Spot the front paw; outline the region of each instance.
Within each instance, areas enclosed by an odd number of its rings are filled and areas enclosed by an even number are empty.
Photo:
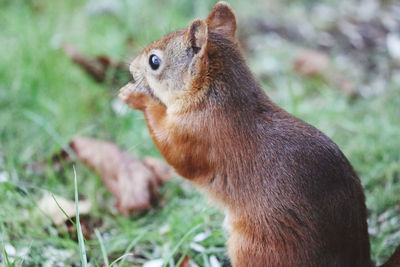
[[[151,99],[151,97],[146,93],[139,91],[134,84],[130,83],[128,83],[128,84],[121,88],[119,93],[118,95],[119,99],[127,104],[130,108],[135,109],[143,110],[147,104]]]

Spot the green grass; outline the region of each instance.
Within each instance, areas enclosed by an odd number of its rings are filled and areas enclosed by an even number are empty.
[[[119,88],[113,87],[110,83],[96,84],[58,48],[61,42],[72,43],[88,55],[106,54],[128,63],[149,42],[177,28],[182,28],[194,17],[205,17],[214,1],[171,0],[167,1],[122,1],[120,13],[89,15],[86,8],[87,2],[38,0],[34,1],[4,0],[0,2],[0,156],[0,173],[8,179],[0,184],[1,263],[14,262],[18,266],[37,266],[46,262],[54,265],[57,259],[67,266],[78,265],[82,255],[76,235],[69,234],[65,226],[55,226],[37,205],[43,192],[47,191],[73,200],[75,195],[74,172],[70,166],[60,173],[48,168],[40,175],[25,170],[24,165],[45,159],[66,146],[74,135],[84,135],[113,141],[138,157],[148,155],[159,156],[150,138],[141,113],[133,110],[121,116],[114,112],[112,106]],[[266,49],[260,57],[271,57],[281,62],[281,71],[264,82],[264,87],[272,99],[290,112],[316,126],[337,142],[359,173],[366,193],[370,227],[374,232],[371,238],[373,259],[380,261],[388,257],[400,241],[398,237],[390,242],[390,238],[399,228],[399,213],[396,209],[400,199],[400,85],[393,82],[378,96],[349,100],[345,95],[319,80],[300,78],[290,70],[289,57],[282,46],[273,51]],[[162,200],[159,206],[146,213],[135,214],[128,218],[118,215],[113,207],[112,198],[96,175],[77,162],[76,169],[79,194],[91,200],[93,207],[88,219],[97,231],[85,244],[88,264],[97,265],[119,259],[119,266],[138,266],[151,259],[166,259],[168,265],[175,266],[186,254],[201,266],[208,266],[210,255],[216,255],[221,262],[227,262],[225,247],[226,236],[221,227],[223,215],[187,182],[179,178],[167,183],[162,189]],[[210,232],[211,236],[199,243],[206,249],[202,252],[196,252],[190,247],[193,237],[200,232]],[[246,9],[238,1],[233,4],[243,22],[249,13],[259,14],[262,8],[257,6]],[[5,250],[6,243],[27,254],[11,257]],[[256,69],[257,62],[249,55],[249,64]],[[384,221],[379,217],[391,210]]]

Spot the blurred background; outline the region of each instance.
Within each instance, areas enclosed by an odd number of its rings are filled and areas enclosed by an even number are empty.
[[[81,135],[114,142],[135,157],[160,156],[151,140],[141,112],[130,110],[117,99],[118,89],[130,79],[126,70],[129,63],[147,44],[174,30],[186,27],[193,18],[205,18],[216,1],[162,0],[102,0],[96,1],[0,0],[0,265],[15,262],[17,266],[80,266],[80,253],[74,227],[66,223],[56,224],[38,205],[44,193],[48,192],[74,200],[73,165],[54,166],[54,155],[66,147],[74,136]],[[358,172],[365,190],[373,261],[380,263],[386,259],[400,242],[400,4],[397,0],[319,1],[257,0],[251,1],[229,1],[238,16],[238,36],[249,65],[268,95],[278,104],[289,112],[322,130],[338,144]],[[99,266],[125,255],[118,264],[122,266],[162,266],[163,262],[176,267],[187,255],[198,266],[229,266],[224,245],[227,237],[222,229],[223,214],[180,177],[167,182],[161,189],[161,201],[154,209],[122,217],[114,208],[114,200],[97,175],[79,162],[75,162],[80,197],[92,203],[90,212],[82,217],[85,229],[87,259],[90,266]]]

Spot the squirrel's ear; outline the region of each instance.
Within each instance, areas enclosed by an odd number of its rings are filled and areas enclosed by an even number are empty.
[[[204,20],[198,19],[194,19],[188,27],[185,34],[185,39],[187,43],[193,50],[194,54],[196,54],[205,50],[207,44],[208,34],[207,25]]]
[[[215,4],[215,5],[206,20],[207,25],[209,30],[213,30],[218,32],[223,35],[227,38],[234,40],[237,26],[236,23],[236,18],[235,14],[233,10],[228,3],[222,1]]]

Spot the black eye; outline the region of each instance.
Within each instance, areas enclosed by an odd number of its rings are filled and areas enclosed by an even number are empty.
[[[157,56],[153,54],[152,54],[149,59],[149,63],[150,65],[153,70],[157,70],[159,67],[161,63],[161,61],[158,56]]]

